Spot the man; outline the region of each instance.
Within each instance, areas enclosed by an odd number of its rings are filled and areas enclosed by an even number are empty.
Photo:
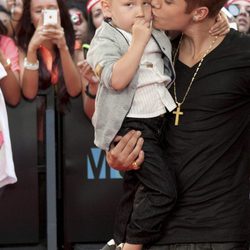
[[[233,249],[248,250],[249,246],[249,210],[250,126],[250,38],[232,30],[224,37],[219,37],[215,39],[209,35],[209,29],[214,23],[214,17],[226,1],[220,0],[152,0],[154,20],[154,26],[159,29],[172,30],[179,30],[183,32],[182,38],[178,41],[174,59],[177,78],[171,90],[179,109],[168,117],[169,122],[166,131],[166,160],[176,175],[178,199],[175,207],[163,226],[162,239],[155,245],[144,249],[156,250],[189,249],[229,250]],[[132,131],[122,138],[116,138],[118,144],[107,153],[107,158],[109,165],[119,170],[126,170],[137,169],[143,161],[144,155],[141,149],[143,142],[139,132]]]

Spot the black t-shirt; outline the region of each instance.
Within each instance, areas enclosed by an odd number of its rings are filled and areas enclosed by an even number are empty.
[[[207,56],[202,65],[182,107],[184,115],[180,117],[180,126],[174,126],[174,115],[170,115],[166,134],[167,146],[167,152],[166,156],[169,166],[174,168],[177,180],[178,198],[176,206],[164,226],[163,236],[160,243],[228,242],[233,241],[243,241],[249,239],[248,232],[249,185],[250,161],[250,38],[235,31],[231,30],[220,45]],[[176,73],[177,99],[181,102],[197,66],[190,68],[177,60],[176,65]],[[173,86],[169,89],[173,92]]]

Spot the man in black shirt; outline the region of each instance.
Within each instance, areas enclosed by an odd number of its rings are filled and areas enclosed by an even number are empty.
[[[167,131],[167,153],[166,157],[168,164],[174,168],[177,174],[178,194],[179,200],[167,224],[163,240],[168,243],[176,242],[180,243],[193,242],[222,242],[237,242],[246,240],[248,231],[247,208],[249,204],[248,196],[249,186],[249,179],[250,131],[249,127],[250,121],[250,38],[242,36],[238,32],[231,30],[221,43],[211,52],[206,56],[185,101],[181,106],[183,114],[180,118],[179,125],[174,125],[175,116],[170,115]],[[193,67],[189,67],[182,61],[177,59],[175,68],[177,76],[176,83],[176,91],[172,88],[173,96],[177,96],[178,102],[184,96],[189,83],[197,67],[196,63]]]
[[[169,115],[169,122],[166,131],[166,160],[175,173],[177,186],[178,200],[172,212],[168,217],[163,227],[161,240],[156,245],[145,249],[155,250],[192,249],[230,250],[231,249],[244,250],[249,248],[249,210],[250,136],[250,37],[241,34],[236,31],[232,30],[224,37],[211,37],[208,31],[221,7],[225,4],[226,0],[152,0],[154,23],[155,28],[170,30],[180,30],[184,33],[177,42],[174,54],[174,60],[177,77],[171,88],[172,94],[178,106],[177,110]],[[127,170],[139,165],[143,160],[143,153],[141,149],[142,139],[138,140],[140,133],[129,133],[117,145],[107,153],[107,159],[110,165],[120,170]]]

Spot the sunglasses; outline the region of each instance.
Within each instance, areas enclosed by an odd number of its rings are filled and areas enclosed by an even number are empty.
[[[227,7],[227,8],[230,13],[235,17],[237,17],[241,12],[239,7],[235,4],[232,4]],[[250,9],[248,10],[245,11],[250,15]]]

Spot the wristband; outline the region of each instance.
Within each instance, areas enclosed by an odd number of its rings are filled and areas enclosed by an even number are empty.
[[[27,60],[27,57],[24,58],[24,63],[23,64],[25,69],[32,70],[34,71],[39,69],[39,63],[38,59],[36,63],[32,63]]]
[[[89,91],[89,84],[87,84],[86,87],[85,92],[86,94],[89,98],[94,99],[96,98],[96,95],[91,94]]]

